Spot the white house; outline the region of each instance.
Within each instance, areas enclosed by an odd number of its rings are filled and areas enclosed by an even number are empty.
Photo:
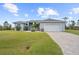
[[[34,21],[35,22],[39,24],[38,29],[39,31],[43,30],[47,32],[48,31],[64,31],[65,29],[65,21],[58,20],[52,19],[47,19],[43,20],[35,20],[25,21],[27,22],[20,21],[14,22],[15,26],[18,25],[22,26],[21,27],[21,29],[19,30],[24,31],[24,25],[25,27],[25,24],[28,29],[26,30],[31,30],[32,29],[32,25]],[[15,29],[16,29],[16,28],[15,27]]]

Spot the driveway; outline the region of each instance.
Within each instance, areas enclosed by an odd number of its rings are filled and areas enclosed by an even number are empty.
[[[67,55],[79,55],[79,36],[77,35],[64,32],[47,32],[49,36],[55,40],[61,48],[64,54]]]

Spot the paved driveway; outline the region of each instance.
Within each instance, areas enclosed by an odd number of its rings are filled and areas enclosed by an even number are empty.
[[[57,42],[62,49],[64,54],[67,55],[79,55],[79,36],[77,35],[72,34],[64,32],[47,32],[50,36],[52,38]]]

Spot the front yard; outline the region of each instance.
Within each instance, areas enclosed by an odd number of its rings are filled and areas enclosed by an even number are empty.
[[[12,31],[1,31],[0,34],[0,54],[3,55],[25,55],[23,54],[30,55],[58,55],[63,54],[60,47],[44,32],[26,32]]]
[[[79,35],[79,30],[67,30],[64,32],[68,32],[74,34]]]

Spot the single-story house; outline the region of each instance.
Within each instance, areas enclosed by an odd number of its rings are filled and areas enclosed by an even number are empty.
[[[40,25],[38,26],[37,30],[40,31],[42,30],[47,31],[64,31],[65,29],[65,21],[53,19],[46,19],[44,20],[36,20],[24,21],[20,21],[12,22],[15,24],[15,28],[17,25],[21,26],[21,29],[19,30],[24,31],[25,30],[29,31],[33,28],[32,27],[33,22],[35,22]],[[24,29],[24,26],[26,26],[26,29]],[[16,31],[16,28],[15,29]]]

